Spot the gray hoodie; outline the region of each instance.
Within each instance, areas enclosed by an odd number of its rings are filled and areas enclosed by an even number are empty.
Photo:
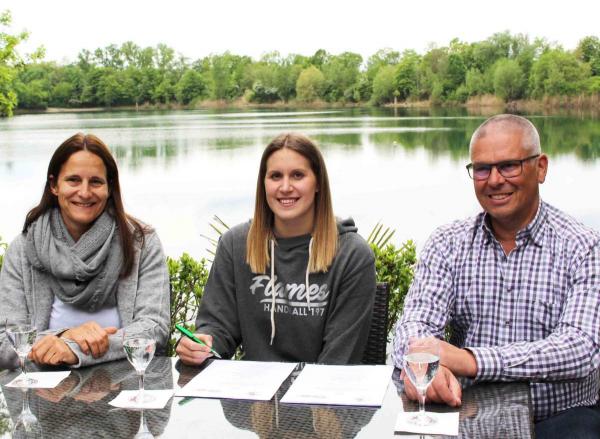
[[[331,364],[346,364],[359,363],[363,354],[368,334],[376,287],[374,257],[367,243],[358,234],[352,218],[338,223],[339,247],[330,269],[325,273],[309,273],[310,301],[305,294],[310,235],[282,239],[278,238],[274,250],[274,260],[276,301],[274,314],[275,334],[271,345],[272,326],[271,321],[272,298],[270,280],[271,266],[265,274],[252,273],[246,261],[246,241],[250,223],[240,224],[224,234],[219,243],[196,321],[197,332],[212,335],[214,349],[228,359],[241,344],[246,360],[305,362]]]

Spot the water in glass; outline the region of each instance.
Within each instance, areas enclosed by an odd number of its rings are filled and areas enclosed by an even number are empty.
[[[37,383],[38,381],[27,376],[25,368],[25,361],[28,354],[29,354],[36,339],[37,333],[36,328],[27,321],[8,322],[8,318],[5,322],[5,333],[19,359],[22,376],[13,383],[16,385],[26,387]]]
[[[407,420],[413,424],[422,426],[434,424],[436,420],[425,412],[425,401],[427,388],[433,380],[439,368],[440,355],[439,340],[433,337],[412,337],[406,342],[404,354],[404,366],[403,370],[417,390],[419,394],[419,411]]]
[[[143,372],[151,361],[154,355],[156,345],[155,340],[147,338],[133,338],[124,340],[123,346],[128,360],[138,372]]]

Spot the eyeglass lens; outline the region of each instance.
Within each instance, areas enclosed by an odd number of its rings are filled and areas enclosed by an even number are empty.
[[[520,161],[508,161],[492,165],[474,165],[472,168],[473,178],[478,179],[487,179],[491,173],[491,169],[495,166],[498,172],[504,177],[514,177],[520,175],[522,168]]]

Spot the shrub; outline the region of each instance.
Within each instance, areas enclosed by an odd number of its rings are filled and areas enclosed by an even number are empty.
[[[178,337],[175,337],[176,333],[175,324],[178,323],[193,331],[195,330],[194,320],[201,300],[208,277],[209,271],[207,267],[207,261],[203,258],[197,261],[184,252],[179,259],[174,259],[167,256],[167,262],[169,274],[171,291],[170,305],[171,315],[170,337],[167,348],[167,355],[171,356],[175,356],[175,347]]]
[[[416,247],[412,240],[408,240],[399,247],[399,248],[389,243],[382,247],[378,247],[376,244],[370,243],[375,256],[376,276],[378,282],[387,282],[389,291],[388,325],[387,327],[388,341],[390,341],[393,334],[394,327],[403,308],[404,300],[413,279],[413,271],[416,261]]]

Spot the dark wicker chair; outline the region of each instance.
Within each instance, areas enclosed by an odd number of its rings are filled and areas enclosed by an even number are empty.
[[[362,360],[362,364],[386,364],[386,359],[387,335],[388,313],[388,303],[389,297],[388,284],[384,282],[377,283],[375,299],[367,345]]]

